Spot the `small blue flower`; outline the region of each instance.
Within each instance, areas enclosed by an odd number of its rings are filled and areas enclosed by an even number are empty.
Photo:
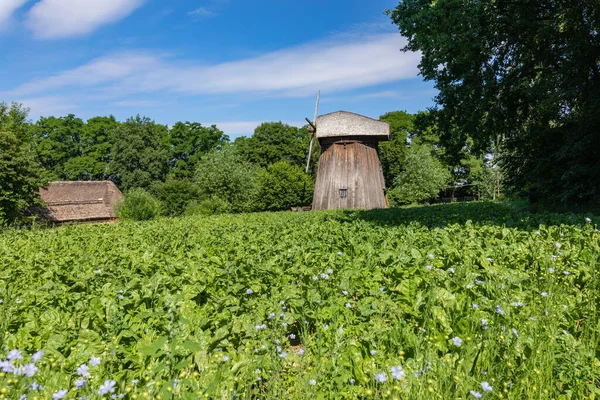
[[[87,382],[85,379],[79,379],[74,382],[75,383],[75,387],[77,390],[81,389],[86,386]]]
[[[329,269],[328,268],[327,273],[331,275],[332,274],[335,272],[331,269]]]
[[[42,351],[37,351],[32,355],[32,359],[34,363],[40,361],[42,358],[44,354],[44,352]]]
[[[52,397],[53,400],[59,400],[65,398],[68,392],[68,390],[66,389],[61,389],[53,394]]]
[[[391,367],[391,375],[393,379],[398,380],[402,379],[406,374],[401,366],[395,366]]]
[[[275,313],[271,313],[268,315],[268,319],[271,319],[275,317]]]
[[[225,355],[222,360],[224,362],[226,362],[230,360],[230,357],[226,355]]]
[[[292,340],[296,339],[296,335],[292,333],[292,334],[289,335],[290,339]]]
[[[375,350],[371,350],[370,353],[372,355],[374,355],[378,352]]]
[[[100,364],[101,363],[101,359],[97,357],[91,357],[88,363],[92,366],[96,366]]]
[[[6,359],[9,361],[19,360],[22,359],[22,356],[21,352],[17,349],[13,349],[7,354]]]
[[[106,380],[100,387],[98,392],[100,396],[102,396],[109,393],[114,393],[115,389],[116,381],[112,380]]]
[[[312,379],[309,381],[309,383],[311,386],[315,386],[316,384],[316,380]]]
[[[505,313],[499,305],[496,305],[495,311],[496,313],[501,315],[505,315]]]
[[[474,309],[478,309],[479,307],[479,305],[474,303],[473,305],[472,303],[472,308]]]
[[[287,357],[287,353],[286,352],[282,352],[278,355],[280,356],[278,357],[285,358]]]
[[[249,288],[249,289],[246,290],[246,294],[249,295],[253,294],[253,290]]]
[[[378,373],[375,377],[375,380],[381,383],[387,382],[388,378],[386,373],[384,372],[380,372],[382,373]]]
[[[255,327],[257,331],[263,330],[266,329],[267,325],[266,327],[266,324],[261,324],[263,325],[258,325]]]
[[[484,381],[484,382],[481,383],[481,386],[484,392],[492,392],[493,388],[492,387],[489,383]]]
[[[304,348],[303,350],[302,348],[298,350],[297,354],[299,355],[303,355],[304,353]]]
[[[472,396],[478,399],[482,398],[482,394],[478,392],[471,390],[470,393]]]
[[[35,364],[36,363],[27,363],[29,364],[25,364],[22,368],[22,374],[26,375],[28,377],[32,378],[39,369]]]
[[[429,270],[433,270],[435,268],[431,265],[428,265],[425,267]]]
[[[543,297],[547,297],[548,295],[548,293],[546,292],[542,292],[541,295]]]
[[[452,340],[454,345],[458,347],[460,347],[462,345],[463,341],[462,339],[458,337],[454,337]]]
[[[89,371],[89,367],[85,364],[83,364],[79,366],[76,371],[77,373],[77,375],[84,377],[88,377],[90,376]]]
[[[313,281],[317,281],[318,279],[318,277],[317,276],[313,276],[312,279]]]
[[[350,303],[346,303],[345,306],[347,308],[351,308],[352,307]]]
[[[348,291],[344,290],[342,290],[342,294],[347,295],[348,295]]]
[[[322,279],[328,279],[329,277],[329,275],[325,273],[321,273],[320,276]]]

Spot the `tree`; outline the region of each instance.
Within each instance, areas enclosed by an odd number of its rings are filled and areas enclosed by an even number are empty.
[[[49,175],[52,179],[69,180],[85,179],[86,175],[86,165],[78,160],[82,155],[82,150],[81,137],[84,127],[84,122],[72,114],[65,117],[42,117],[35,124],[31,126],[30,133],[32,140],[32,148],[40,165],[48,171]]]
[[[178,122],[169,130],[170,156],[169,163],[171,174],[178,178],[192,178],[196,165],[202,156],[212,150],[221,148],[225,144],[229,142],[229,137],[226,135],[214,125],[210,127],[204,127],[200,123],[192,122]]]
[[[164,181],[168,170],[168,164],[169,152],[166,126],[158,124],[146,117],[138,116],[129,119],[117,128],[112,149],[113,158],[110,168],[110,176],[122,190],[128,190],[134,188],[149,188],[153,181]]]
[[[256,210],[256,199],[258,187],[258,167],[244,160],[240,159],[238,155],[234,153],[232,146],[225,146],[220,150],[215,150],[204,156],[197,166],[195,181],[204,197],[209,198],[217,198],[226,201],[233,212],[250,212]]]
[[[13,103],[9,106],[5,103],[0,103],[0,225],[13,223],[23,217],[24,211],[39,200],[38,188],[45,183],[39,173],[39,169],[32,154],[28,151],[27,134],[27,118],[28,110],[17,103]]]
[[[380,120],[389,123],[391,134],[390,141],[379,143],[379,155],[382,167],[384,177],[387,187],[391,187],[395,179],[399,174],[402,169],[403,165],[409,137],[414,129],[414,116],[404,111],[393,111],[380,116]]]
[[[597,0],[553,0],[549,1],[527,0],[519,1],[403,0],[390,14],[393,21],[408,40],[405,50],[418,51],[422,54],[420,70],[424,79],[434,81],[439,93],[435,100],[440,107],[435,111],[443,142],[461,145],[472,137],[475,152],[484,154],[492,144],[499,149],[501,162],[510,183],[527,191],[531,200],[544,199],[578,203],[600,201],[600,114],[600,10]]]
[[[292,207],[306,205],[311,203],[314,190],[314,184],[310,176],[305,173],[302,167],[290,165],[288,162],[280,161],[269,166],[264,170],[260,170],[258,179],[259,187],[257,199],[257,205],[258,209],[268,211],[277,211],[288,210]]]
[[[417,145],[414,145],[407,151],[405,161],[404,170],[396,177],[393,188],[388,191],[388,197],[392,206],[415,203],[437,197],[442,189],[450,182],[451,176],[449,172],[440,162],[435,159],[427,149]]]
[[[264,168],[271,164],[280,161],[286,161],[292,165],[301,166],[305,166],[310,137],[306,128],[298,128],[279,122],[270,122],[262,124],[256,128],[254,134],[249,138],[242,137],[235,140],[234,144],[237,152],[241,158],[249,162]]]
[[[88,120],[83,129],[81,140],[82,149],[82,153],[81,157],[85,172],[84,176],[86,180],[104,180],[109,178],[109,167],[112,160],[112,145],[120,124],[112,115],[108,117],[95,117]]]

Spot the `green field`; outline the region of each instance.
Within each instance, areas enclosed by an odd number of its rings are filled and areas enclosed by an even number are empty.
[[[365,212],[355,211],[255,214],[156,220],[151,222],[64,227],[49,230],[9,231],[0,234],[0,357],[1,361],[0,393],[7,399],[35,399],[63,398],[152,398],[211,399],[352,398],[451,399],[455,398],[568,399],[600,398],[600,328],[598,314],[600,235],[591,215],[531,213],[504,204],[472,203]],[[33,364],[32,354],[40,349],[45,354]],[[89,365],[93,356],[99,358],[99,365]]]

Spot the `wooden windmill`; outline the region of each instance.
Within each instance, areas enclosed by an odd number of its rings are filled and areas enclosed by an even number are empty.
[[[317,176],[312,206],[312,210],[337,209],[349,208],[354,209],[388,208],[385,184],[381,165],[378,155],[378,142],[390,139],[390,127],[388,123],[346,111],[339,111],[319,116],[313,123],[307,119],[312,129],[313,137],[318,138],[321,148]]]

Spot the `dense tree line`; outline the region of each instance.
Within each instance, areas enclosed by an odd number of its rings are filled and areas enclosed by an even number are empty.
[[[2,103],[0,110],[1,172],[0,220],[10,223],[19,218],[27,208],[36,202],[35,193],[38,187],[55,180],[112,180],[126,193],[129,204],[123,204],[121,212],[125,216],[143,220],[158,215],[209,214],[231,212],[278,211],[311,204],[319,154],[318,143],[314,149],[308,175],[304,170],[310,138],[308,130],[277,122],[262,123],[250,137],[239,137],[233,142],[216,126],[207,127],[195,122],[178,122],[170,127],[156,123],[147,117],[136,116],[119,123],[114,117],[95,117],[85,121],[73,115],[62,117],[44,117],[35,122],[28,122],[26,109],[19,105]],[[452,183],[477,183],[481,188],[492,170],[485,160],[474,157],[468,150],[455,157],[441,142],[436,130],[419,121],[428,119],[428,113],[416,115],[397,111],[383,114],[380,119],[391,123],[391,141],[382,143],[379,150],[390,201],[393,206],[412,203],[436,197],[442,188]]]

